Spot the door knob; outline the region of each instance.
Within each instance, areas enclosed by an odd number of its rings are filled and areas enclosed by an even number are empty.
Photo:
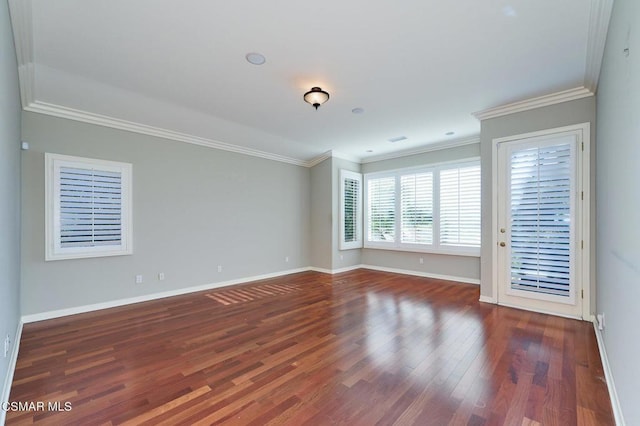
[[[505,247],[506,245],[506,243],[505,242],[501,242],[498,244],[502,247]]]

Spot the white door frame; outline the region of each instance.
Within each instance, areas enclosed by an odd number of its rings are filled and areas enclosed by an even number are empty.
[[[576,256],[580,258],[578,276],[580,276],[582,293],[577,295],[579,301],[582,300],[581,319],[591,322],[591,297],[590,250],[591,244],[590,225],[591,221],[590,214],[591,199],[590,194],[590,147],[591,143],[590,132],[590,122],[579,124],[493,139],[492,144],[492,185],[491,189],[492,203],[491,228],[492,260],[492,290],[493,298],[497,304],[501,304],[498,291],[499,272],[498,267],[498,211],[499,207],[498,202],[498,147],[500,143],[536,137],[545,136],[557,133],[576,131],[580,132],[582,136],[582,151],[582,155],[577,158],[579,165],[580,172],[576,183],[582,193],[581,208],[582,219],[581,224],[582,247],[578,251]]]

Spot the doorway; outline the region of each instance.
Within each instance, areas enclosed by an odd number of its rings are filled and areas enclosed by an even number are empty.
[[[497,167],[495,194],[497,218],[494,231],[497,291],[498,304],[573,318],[589,318],[589,277],[585,244],[589,204],[585,200],[585,192],[588,187],[588,159],[584,149],[588,124],[502,138],[494,141],[494,150]]]

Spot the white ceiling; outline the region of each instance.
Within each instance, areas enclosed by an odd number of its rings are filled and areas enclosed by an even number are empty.
[[[11,0],[24,102],[50,110],[106,122],[112,120],[166,136],[206,142],[306,162],[332,149],[359,160],[479,135],[480,124],[472,112],[578,87],[588,86],[591,10],[600,6],[598,0],[470,0],[448,1],[422,0],[352,0],[348,1],[252,0]],[[331,99],[316,111],[301,98],[314,85],[329,91]],[[244,60],[247,52],[261,52],[266,58],[266,64],[257,67]],[[406,141],[391,143],[388,139],[406,135]],[[364,108],[365,114],[352,114],[352,108]]]

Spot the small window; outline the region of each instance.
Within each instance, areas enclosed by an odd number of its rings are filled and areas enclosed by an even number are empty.
[[[362,178],[361,174],[345,170],[340,170],[340,240],[339,249],[344,250],[358,248],[362,247],[362,228],[361,224],[362,210]]]
[[[45,153],[46,177],[46,246],[45,261],[79,258],[123,255],[132,254],[131,184],[132,164]]]

